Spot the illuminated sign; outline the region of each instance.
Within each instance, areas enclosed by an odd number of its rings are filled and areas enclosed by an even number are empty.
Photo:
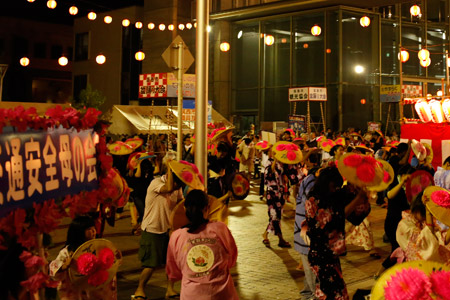
[[[289,88],[289,102],[304,101],[327,101],[327,92],[326,88],[322,87],[302,87],[298,88]]]
[[[5,127],[0,135],[0,217],[17,207],[28,208],[34,203],[42,202],[49,199],[62,197],[79,193],[83,191],[88,191],[98,189],[97,163],[95,141],[93,130],[82,130],[58,128],[45,131],[30,131],[18,133],[14,132],[12,127]]]

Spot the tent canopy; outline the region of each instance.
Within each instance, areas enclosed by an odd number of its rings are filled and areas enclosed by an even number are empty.
[[[109,112],[111,124],[108,130],[109,133],[119,135],[124,134],[129,135],[155,133],[168,133],[177,131],[177,107],[169,108],[165,106],[147,106],[125,105],[114,105],[111,112]],[[222,123],[227,127],[232,126],[232,124],[212,108],[212,123]],[[194,122],[182,122],[182,129],[183,133],[192,133],[194,130]]]

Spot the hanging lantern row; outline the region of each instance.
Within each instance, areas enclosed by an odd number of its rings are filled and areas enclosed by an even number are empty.
[[[422,49],[418,52],[418,56],[420,63],[421,66],[426,68],[426,67],[430,66],[431,62],[430,56],[430,52],[426,49]],[[409,59],[409,52],[405,50],[401,50],[398,56],[398,59],[403,63],[407,62]]]
[[[430,123],[428,122],[439,123],[450,122],[450,99],[445,99],[441,101],[435,99],[431,99],[429,102],[425,99],[419,99],[415,104],[415,109],[420,119],[424,123]]]

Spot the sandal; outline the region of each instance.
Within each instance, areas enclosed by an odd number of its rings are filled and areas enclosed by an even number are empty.
[[[139,296],[131,295],[131,300],[135,300],[140,299],[146,300],[149,299],[145,296]]]
[[[286,241],[282,241],[284,242],[279,242],[278,246],[282,248],[291,248],[291,244],[288,242]]]
[[[263,243],[266,247],[270,247],[270,243],[269,239],[263,239],[262,243],[263,241]]]

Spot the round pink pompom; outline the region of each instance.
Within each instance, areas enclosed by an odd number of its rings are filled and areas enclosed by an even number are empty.
[[[279,144],[278,146],[277,144],[276,150],[278,151],[282,151],[286,150],[286,145],[284,144]]]
[[[92,285],[93,286],[98,286],[106,282],[109,276],[109,274],[107,271],[103,270],[100,270],[89,276],[88,280],[88,284]]]
[[[202,184],[204,184],[204,177],[200,174],[198,174],[198,176]]]
[[[375,170],[373,166],[374,165],[372,165],[365,163],[363,164],[362,164],[356,168],[356,174],[359,179],[364,182],[370,182],[374,179],[375,175]]]
[[[295,152],[293,151],[288,151],[286,157],[287,155],[287,158],[288,160],[293,161],[295,160],[297,156]]]
[[[95,272],[98,268],[98,259],[94,254],[90,253],[85,253],[81,255],[80,255],[78,259],[77,260],[77,268],[79,273],[83,275],[89,275]]]
[[[99,253],[98,258],[102,265],[102,268],[107,269],[108,269],[113,265],[114,261],[114,255],[113,251],[109,248],[103,248]]]
[[[351,167],[356,167],[360,165],[363,161],[363,157],[359,155],[355,154],[354,155],[350,155],[346,157],[343,161],[344,165]]]
[[[434,203],[438,205],[443,207],[448,208],[450,207],[450,195],[448,192],[441,190],[440,191],[436,191],[431,194],[431,198]]]
[[[190,164],[194,172],[194,173],[198,174],[199,172],[199,171],[196,165],[194,164]]]
[[[183,180],[186,182],[191,183],[193,179],[193,174],[188,171],[183,171],[181,175]]]
[[[387,282],[387,286],[385,288],[385,300],[430,300],[432,299],[430,295],[431,291],[431,284],[430,280],[424,272],[420,270],[416,269],[408,268],[410,269],[404,269],[398,272]]]
[[[433,292],[438,295],[444,299],[450,299],[450,271],[436,271],[431,274],[430,278],[432,285]]]

